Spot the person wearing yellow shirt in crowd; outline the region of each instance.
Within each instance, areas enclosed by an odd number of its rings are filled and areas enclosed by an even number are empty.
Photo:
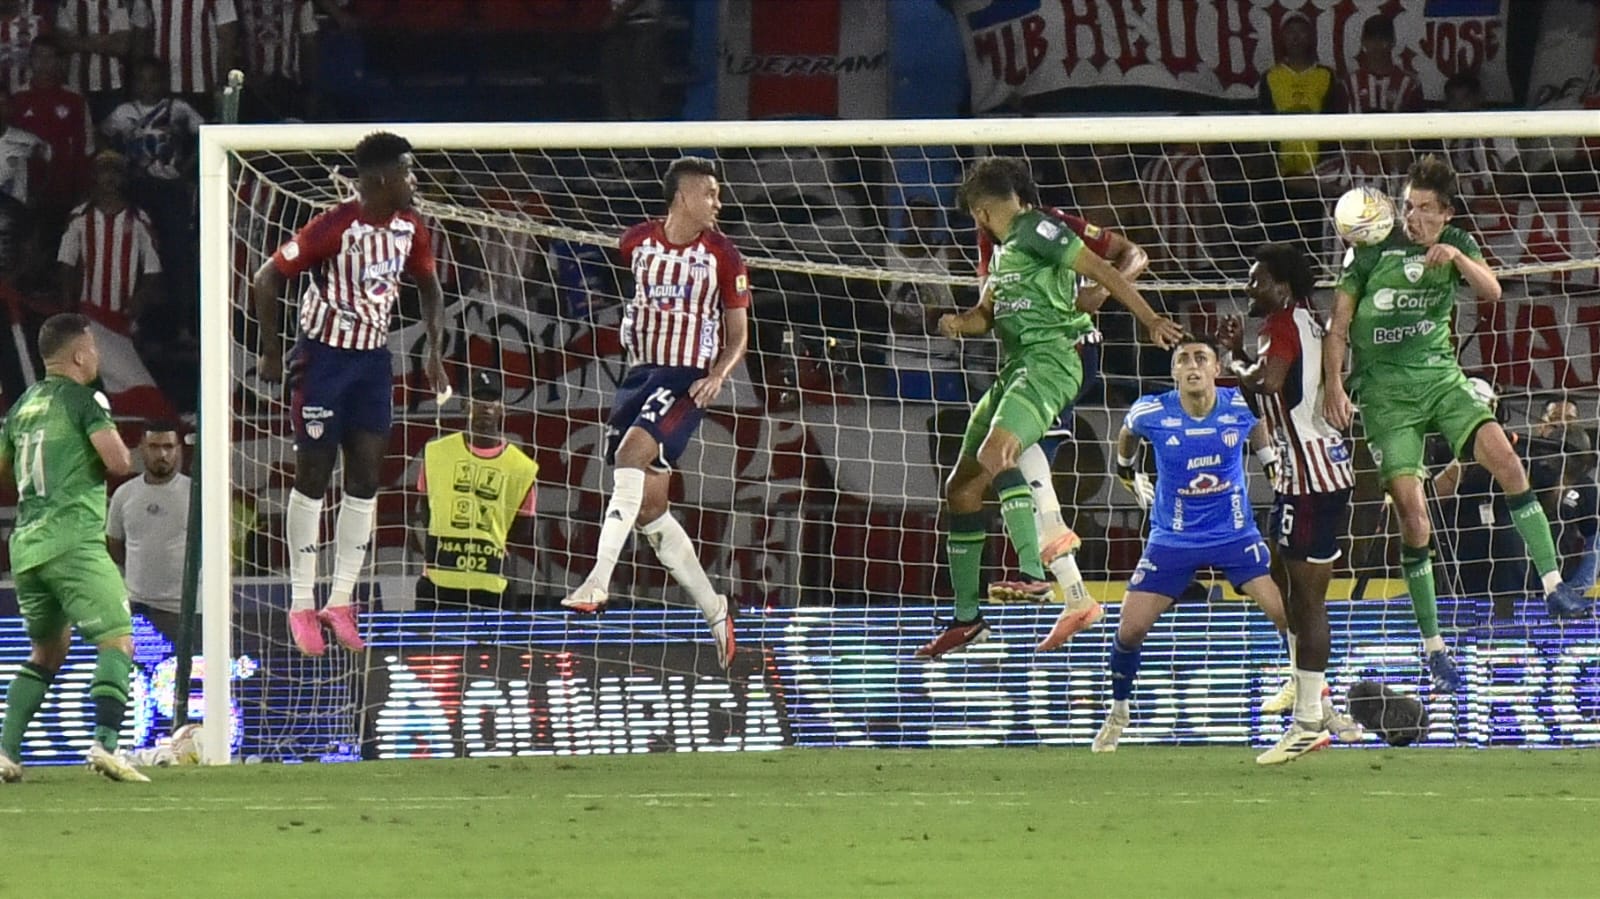
[[[424,553],[424,572],[418,586],[418,609],[503,608],[507,581],[503,573],[507,542],[514,524],[518,525],[517,543],[530,542],[538,464],[506,439],[504,428],[505,411],[500,380],[487,370],[473,373],[468,392],[468,430],[436,438],[424,447],[417,488],[421,495],[412,518],[413,543]]]
[[[1317,58],[1317,36],[1312,22],[1304,14],[1296,12],[1285,16],[1278,32],[1280,51],[1279,61],[1262,76],[1259,91],[1259,107],[1264,112],[1291,114],[1322,113],[1330,111],[1335,94],[1335,74],[1330,67],[1320,64]],[[1284,177],[1310,175],[1315,167],[1321,150],[1316,140],[1282,141],[1278,147],[1279,172]]]

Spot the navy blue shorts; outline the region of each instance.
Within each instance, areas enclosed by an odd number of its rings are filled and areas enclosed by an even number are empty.
[[[1151,593],[1177,600],[1194,579],[1198,570],[1209,567],[1219,569],[1237,591],[1254,578],[1270,575],[1270,550],[1259,534],[1251,534],[1234,542],[1211,547],[1181,548],[1149,543],[1128,582],[1128,590]]]
[[[288,361],[288,374],[291,391],[291,411],[295,431],[296,449],[338,446],[347,431],[362,431],[386,435],[390,432],[392,416],[392,362],[388,348],[366,350],[337,348],[304,337],[295,344]]]
[[[1330,564],[1340,558],[1339,536],[1346,532],[1347,514],[1351,490],[1345,489],[1329,493],[1314,493],[1298,495],[1280,495],[1276,497],[1270,523],[1271,533],[1280,551],[1286,559]]]
[[[652,467],[664,471],[669,470],[682,453],[704,416],[704,412],[689,395],[689,388],[707,374],[700,368],[642,365],[631,368],[618,388],[607,424],[606,462],[614,465],[616,451],[623,437],[631,427],[639,427],[651,435],[659,445],[659,454]]]

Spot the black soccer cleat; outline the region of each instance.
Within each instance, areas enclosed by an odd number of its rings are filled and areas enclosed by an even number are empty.
[[[1351,687],[1347,697],[1350,716],[1367,729],[1378,734],[1384,741],[1393,746],[1406,746],[1425,736],[1429,725],[1428,711],[1419,700],[1375,681],[1362,681]]]

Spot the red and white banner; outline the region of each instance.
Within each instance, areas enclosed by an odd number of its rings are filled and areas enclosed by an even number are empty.
[[[833,118],[885,118],[889,112],[888,0],[721,0],[718,82],[718,116],[723,119],[760,119],[790,117]]]
[[[1476,71],[1490,103],[1512,100],[1506,65],[1505,39],[1509,0],[1344,0],[1334,5],[1295,0],[1238,0],[1228,3],[1194,3],[1187,0],[1149,0],[1141,4],[1115,0],[957,0],[953,5],[963,28],[973,111],[980,114],[1021,98],[1064,89],[1103,86],[1156,88],[1202,94],[1235,101],[1250,101],[1258,95],[1259,77],[1276,62],[1276,26],[1293,11],[1310,17],[1317,31],[1320,61],[1338,71],[1351,65],[1359,48],[1361,27],[1371,14],[1392,17],[1396,33],[1395,60],[1415,71],[1430,102],[1441,99],[1445,79],[1458,72]]]

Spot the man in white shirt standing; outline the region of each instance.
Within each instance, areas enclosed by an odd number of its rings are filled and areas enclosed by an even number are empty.
[[[107,519],[107,544],[112,558],[123,567],[132,610],[145,616],[175,646],[179,630],[182,579],[190,497],[190,479],[179,471],[182,453],[176,426],[169,422],[148,421],[139,448],[145,473],[121,485],[111,497]]]

